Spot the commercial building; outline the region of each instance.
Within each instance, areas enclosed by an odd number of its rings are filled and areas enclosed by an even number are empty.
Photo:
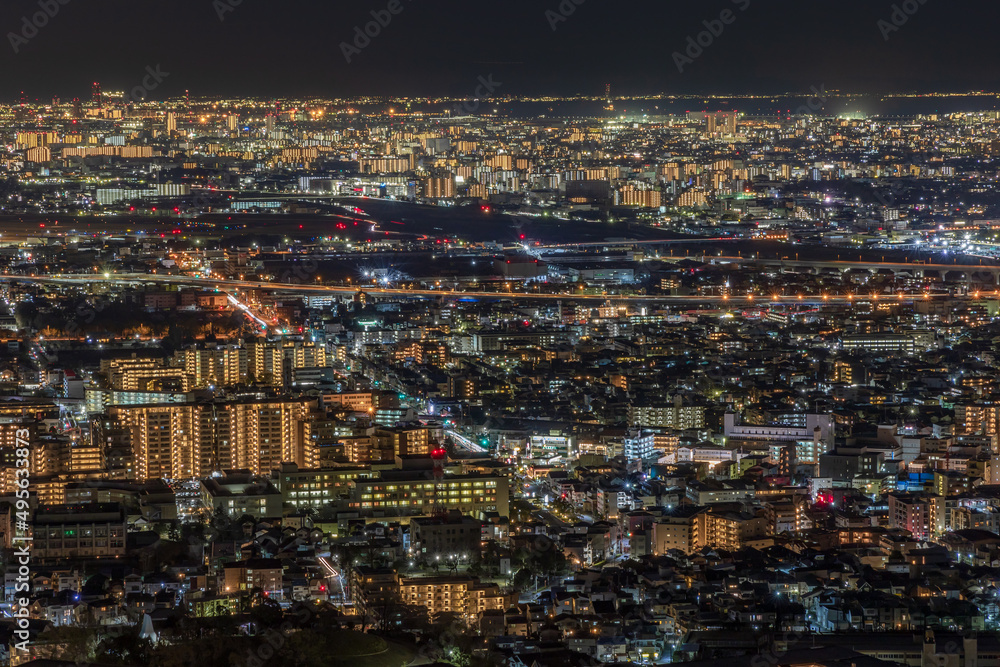
[[[290,504],[296,508],[319,508],[349,495],[351,491],[351,481],[358,479],[369,479],[377,477],[378,473],[372,471],[370,467],[360,467],[356,466],[332,468],[306,469],[300,468],[295,463],[284,463],[273,474],[275,484],[281,493],[283,502]]]
[[[491,475],[446,475],[437,480],[430,471],[384,471],[379,479],[357,479],[352,482],[351,507],[361,510],[373,510],[390,511],[405,514],[426,514],[442,510],[456,510],[479,518],[491,512],[509,517],[509,481],[506,477]]]
[[[126,552],[126,515],[122,505],[115,503],[91,503],[85,504],[43,506],[36,511],[33,522],[32,558],[47,562],[76,558],[111,558],[124,556]]]
[[[259,520],[279,519],[283,516],[282,496],[276,487],[267,479],[244,472],[230,472],[223,475],[210,477],[202,481],[203,491],[213,512],[220,510],[232,517],[237,518],[247,514]]]
[[[850,336],[843,338],[842,343],[843,349],[849,351],[863,350],[869,352],[899,353],[909,355],[915,354],[917,350],[917,341],[913,335],[903,334],[876,334],[874,335]]]
[[[773,442],[793,442],[811,440],[828,445],[832,445],[836,430],[831,415],[817,414],[806,414],[803,425],[775,424],[762,425],[742,423],[738,415],[728,412],[724,418],[723,434],[729,446],[737,442],[769,444]]]

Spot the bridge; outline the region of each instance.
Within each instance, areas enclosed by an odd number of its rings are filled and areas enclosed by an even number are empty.
[[[857,260],[826,260],[790,259],[789,257],[765,259],[752,257],[712,256],[703,255],[686,258],[711,264],[735,264],[753,266],[766,266],[792,270],[797,273],[805,273],[816,274],[825,271],[836,271],[842,273],[853,270],[862,270],[872,272],[889,271],[895,274],[906,274],[927,279],[937,278],[946,283],[966,284],[971,283],[1000,284],[1000,265],[978,264],[952,264],[917,262],[893,262]]]
[[[1000,265],[981,262],[977,264],[959,263],[958,259],[951,263],[917,261],[901,262],[867,260],[860,254],[858,260],[839,259],[854,253],[846,251],[838,256],[838,260],[799,259],[799,255],[761,259],[758,255],[730,256],[687,253],[683,256],[659,257],[663,261],[693,260],[709,264],[731,264],[776,267],[794,272],[816,274],[825,271],[836,271],[842,273],[852,270],[866,270],[870,272],[889,271],[895,274],[909,274],[916,278],[938,279],[946,283],[966,284],[970,283],[1000,285]],[[610,241],[527,246],[528,251],[553,263],[564,262],[554,252],[576,249],[609,248],[632,248],[671,245],[747,241],[728,237],[718,238],[686,239],[618,240]],[[579,261],[599,261],[599,256],[585,257]]]

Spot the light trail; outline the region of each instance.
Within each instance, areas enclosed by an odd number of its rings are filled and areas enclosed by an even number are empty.
[[[227,296],[230,302],[239,309],[243,311],[248,317],[259,325],[265,332],[269,327],[268,323],[252,312],[252,309],[238,300],[232,293],[226,292]]]
[[[478,454],[488,454],[488,451],[470,439],[453,430],[446,430],[445,433],[456,441],[466,449]]]
[[[1000,298],[1000,290],[981,290],[964,294],[925,292],[865,294],[788,294],[700,295],[677,296],[665,295],[639,295],[604,293],[545,293],[466,291],[435,289],[409,289],[348,286],[326,286],[290,283],[237,281],[179,276],[167,276],[144,274],[120,274],[106,278],[101,276],[0,276],[0,281],[84,286],[97,282],[116,283],[159,283],[185,285],[223,290],[258,289],[277,292],[354,295],[363,292],[368,295],[405,298],[509,300],[520,301],[584,301],[677,304],[710,304],[721,308],[760,307],[769,304],[829,305],[834,304],[855,304],[872,300],[880,300],[907,303],[929,300],[979,300],[983,298]],[[936,265],[901,265],[903,266],[935,269]],[[946,267],[954,271],[963,267]],[[1000,267],[992,267],[994,271],[1000,272]]]

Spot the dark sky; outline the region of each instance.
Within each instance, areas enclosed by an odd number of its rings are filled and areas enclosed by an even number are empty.
[[[620,93],[666,92],[703,93],[807,91],[812,85],[863,92],[1000,89],[1000,50],[995,36],[1000,4],[993,0],[908,0],[918,10],[886,41],[877,24],[893,15],[892,0],[584,0],[553,32],[545,10],[558,11],[560,0],[397,0],[405,7],[349,65],[339,44],[353,39],[354,28],[372,19],[368,12],[386,8],[388,0],[69,0],[15,55],[8,33],[22,31],[22,18],[57,0],[5,0],[0,7],[0,101],[15,101],[23,89],[30,99],[88,97],[91,80],[99,80],[107,90],[140,86],[148,65],[170,74],[149,96],[154,99],[190,92],[194,95],[431,95],[436,94],[473,95],[480,75],[503,83],[497,94],[599,94],[607,81]],[[706,29],[701,22],[718,18],[725,8],[733,11],[735,19],[682,74],[671,55],[686,48],[686,39]],[[216,7],[223,2],[241,2],[220,21]]]

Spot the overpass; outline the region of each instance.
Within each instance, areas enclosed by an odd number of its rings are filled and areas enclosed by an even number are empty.
[[[910,303],[933,300],[979,300],[983,298],[1000,298],[1000,290],[974,292],[962,295],[943,293],[898,293],[816,294],[792,293],[757,295],[625,295],[606,293],[597,294],[571,291],[552,293],[468,291],[449,289],[412,289],[358,286],[342,286],[216,279],[185,276],[148,274],[96,274],[82,275],[0,276],[0,282],[19,282],[82,287],[98,284],[156,284],[188,286],[230,292],[240,290],[259,290],[306,295],[326,295],[350,297],[362,292],[371,298],[410,299],[512,300],[530,302],[563,301],[601,303],[607,302],[673,305],[703,304],[723,308],[769,305],[806,305],[853,304],[875,300],[899,303]]]
[[[584,242],[556,244],[534,245],[528,246],[531,251],[561,250],[587,248],[625,248],[639,246],[674,245],[730,242],[740,242],[758,240],[733,237],[686,237],[684,238],[660,239],[647,239],[643,240],[633,239],[620,239],[597,242]]]

